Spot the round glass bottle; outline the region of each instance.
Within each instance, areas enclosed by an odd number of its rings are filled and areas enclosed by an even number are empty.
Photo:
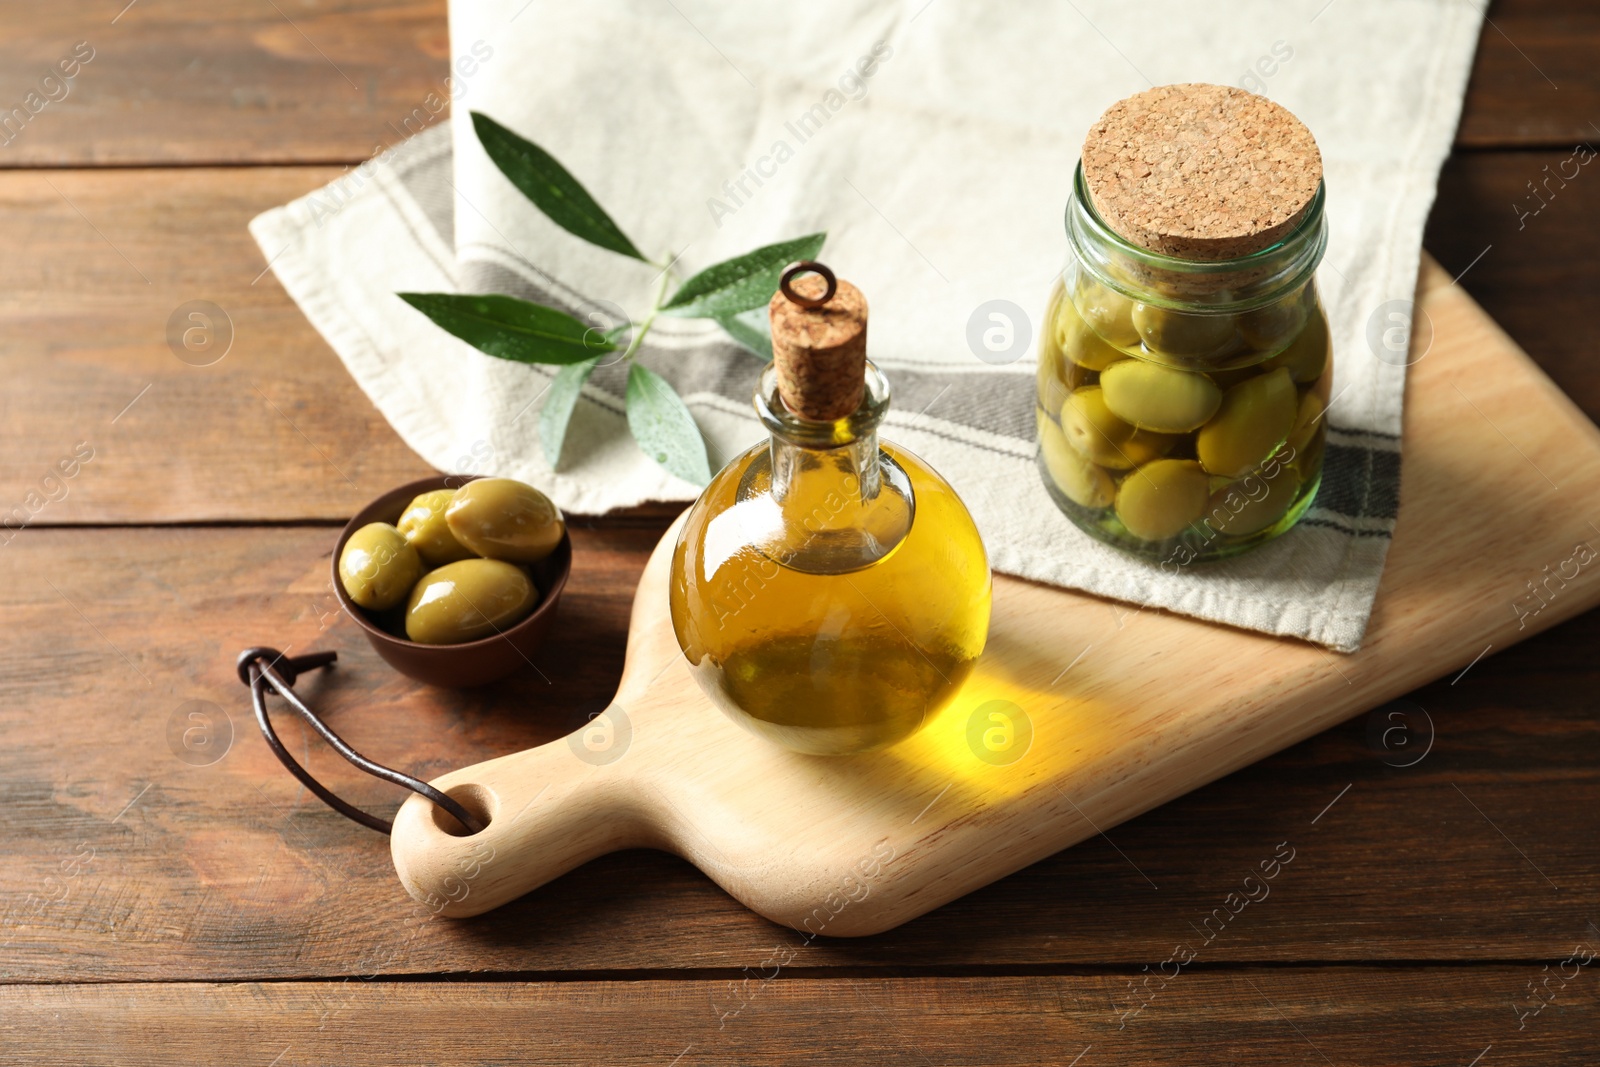
[[[1208,241],[1192,227],[1179,238],[1167,238],[1155,210],[1139,217],[1137,167],[1115,170],[1122,184],[1098,200],[1081,163],[1066,214],[1069,260],[1051,294],[1040,341],[1037,382],[1038,463],[1048,492],[1069,520],[1102,541],[1155,560],[1178,565],[1234,555],[1288,531],[1310,506],[1320,483],[1332,369],[1328,325],[1312,278],[1327,244],[1319,157],[1314,181],[1295,176],[1308,195],[1277,213],[1285,218],[1263,231]],[[1247,93],[1210,86],[1175,86],[1149,93],[1182,92],[1184,102],[1222,100],[1220,122],[1237,122],[1238,93],[1246,110],[1270,107],[1304,130],[1286,111]],[[1182,215],[1182,186],[1170,181],[1160,191],[1160,210]],[[1178,145],[1176,170],[1195,165],[1183,157],[1185,127],[1165,129]],[[1109,173],[1113,167],[1090,152],[1099,126],[1085,149],[1085,163]],[[1115,228],[1100,203],[1114,203]],[[1150,106],[1138,113],[1148,129]]]
[[[771,439],[746,451],[717,474],[691,508],[673,554],[670,599],[675,634],[702,688],[724,712],[755,733],[802,752],[835,756],[883,747],[910,735],[954,696],[984,648],[990,615],[991,579],[984,545],[964,504],[946,481],[918,457],[878,438],[877,429],[890,404],[889,383],[863,355],[854,365],[860,403],[837,418],[806,418],[784,388],[784,338],[774,315],[775,362],[762,375],[754,403]]]

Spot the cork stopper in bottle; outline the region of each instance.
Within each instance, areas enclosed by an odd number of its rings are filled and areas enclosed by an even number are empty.
[[[781,284],[769,305],[773,352],[780,396],[790,411],[805,420],[831,422],[849,416],[860,405],[865,389],[866,336],[868,309],[863,293],[849,282],[837,279],[831,270],[818,262],[806,261],[790,265],[783,273]]]
[[[1095,208],[1108,225],[1124,239],[1151,251],[1185,259],[1210,261],[1239,257],[1271,247],[1295,229],[1311,203],[1323,177],[1321,154],[1309,130],[1292,113],[1269,99],[1232,87],[1192,83],[1152,88],[1111,105],[1090,130],[1081,153],[1084,178]]]

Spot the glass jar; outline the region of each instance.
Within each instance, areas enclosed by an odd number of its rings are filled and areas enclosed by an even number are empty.
[[[1148,250],[1115,233],[1095,208],[1080,164],[1066,213],[1069,259],[1050,297],[1040,338],[1037,378],[1038,465],[1051,498],[1078,527],[1106,543],[1172,565],[1230,557],[1284,533],[1309,509],[1320,483],[1332,369],[1328,324],[1313,279],[1327,242],[1321,185],[1297,226],[1271,247],[1232,259],[1195,261]]]

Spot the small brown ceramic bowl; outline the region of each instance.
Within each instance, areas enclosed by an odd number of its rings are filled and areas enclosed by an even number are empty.
[[[411,500],[421,493],[442,489],[455,489],[475,479],[470,475],[440,475],[398,487],[372,501],[346,524],[332,553],[332,581],[334,592],[347,615],[355,621],[379,655],[401,673],[431,685],[452,688],[479,686],[499,680],[532,663],[533,656],[554,623],[557,605],[571,569],[571,541],[568,533],[550,556],[528,568],[543,597],[530,615],[492,637],[451,645],[424,645],[386,631],[370,613],[353,602],[345,591],[337,569],[346,541],[358,529],[372,522],[396,523]]]

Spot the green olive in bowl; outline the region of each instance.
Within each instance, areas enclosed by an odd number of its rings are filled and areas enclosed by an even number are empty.
[[[446,523],[458,542],[484,558],[521,563],[535,563],[549,556],[561,542],[565,533],[564,517],[558,508],[542,493],[525,483],[506,478],[486,478],[472,481],[460,488],[445,513]]]
[[[405,634],[413,642],[436,645],[457,644],[495,635],[516,623],[537,605],[541,593],[521,567],[503,561],[475,558],[449,563],[424,575],[411,592],[405,616]]]
[[[446,511],[455,498],[456,490],[442,489],[420,494],[411,501],[396,523],[397,529],[416,550],[424,563],[433,568],[472,557],[474,553],[459,542],[451,531],[445,517]]]
[[[387,523],[375,522],[360,527],[348,537],[339,558],[338,573],[342,587],[353,602],[364,608],[379,612],[402,603],[422,572],[422,563],[418,554],[396,527]]]
[[[408,596],[392,609],[371,610],[356,603],[344,587],[338,566],[346,543],[364,527],[373,523],[396,523],[409,504],[420,495],[439,490],[452,490],[472,480],[469,475],[437,475],[397,486],[371,500],[352,517],[341,532],[329,564],[332,588],[344,612],[383,660],[404,675],[429,685],[457,688],[487,685],[528,667],[555,626],[564,587],[570,575],[573,552],[570,536],[564,536],[555,551],[539,563],[516,567],[529,577],[540,594],[534,607],[498,633],[457,644],[427,644],[407,638],[405,622]]]

